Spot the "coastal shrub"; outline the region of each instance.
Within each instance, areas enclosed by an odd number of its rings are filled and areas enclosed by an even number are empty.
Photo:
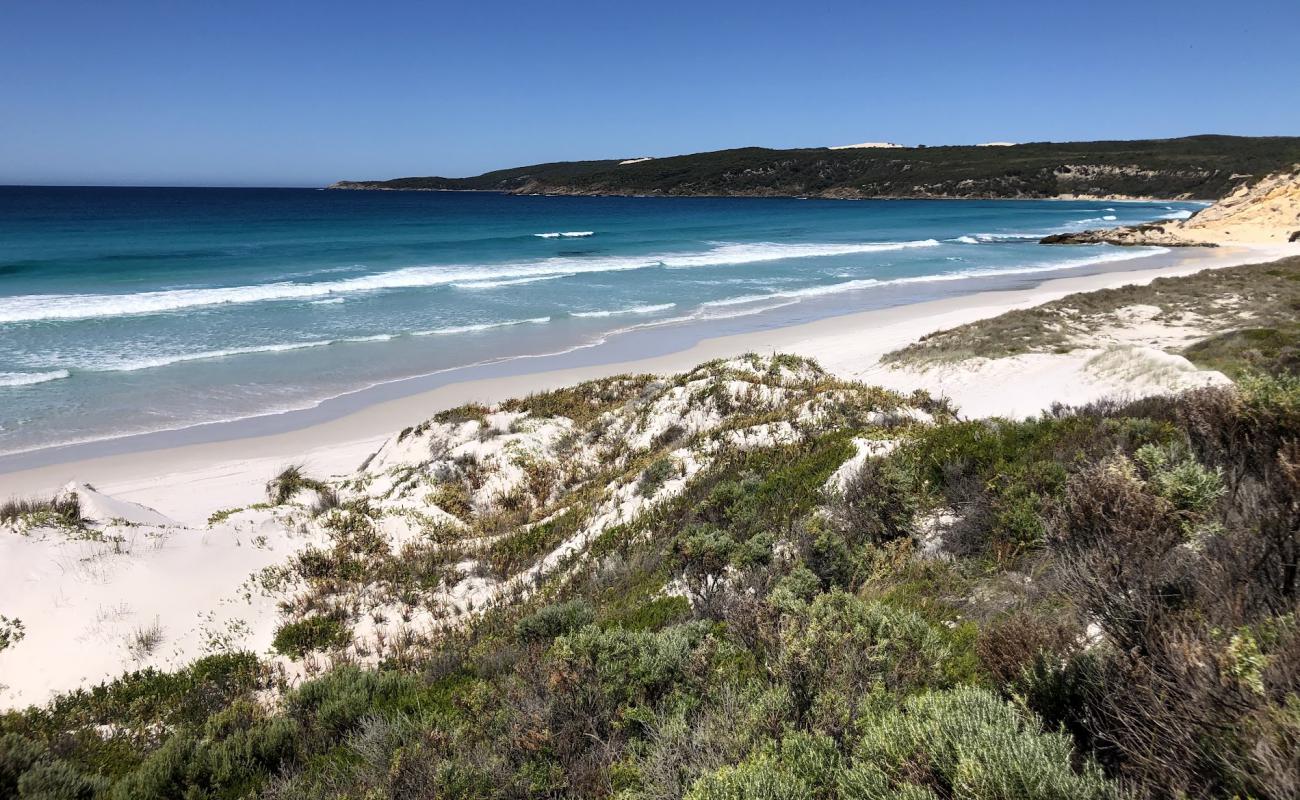
[[[943,691],[924,693],[907,698],[902,705],[868,714],[861,727],[865,731],[852,751],[856,767],[868,774],[878,771],[884,779],[881,793],[871,792],[865,796],[891,797],[896,790],[912,785],[931,790],[935,796],[995,800],[1014,798],[1053,800],[1118,797],[1118,793],[1093,762],[1085,761],[1076,771],[1073,744],[1067,735],[1042,731],[1034,721],[988,691],[970,686]]]
[[[539,643],[548,642],[563,634],[569,633],[593,622],[595,618],[595,612],[590,603],[584,599],[580,598],[562,603],[549,605],[519,620],[515,625],[515,635],[521,641],[527,643]]]
[[[30,769],[47,756],[46,748],[40,744],[15,733],[0,734],[0,797],[17,797],[18,780]]]
[[[438,483],[428,495],[427,501],[462,521],[468,520],[473,510],[471,493],[462,481],[455,480]]]
[[[298,621],[285,623],[278,628],[273,639],[272,646],[277,652],[295,659],[300,659],[315,651],[336,649],[344,646],[351,641],[351,635],[344,623],[334,616],[311,616]]]
[[[739,764],[724,766],[696,781],[685,796],[686,800],[803,800],[807,798],[836,797],[843,770],[843,759],[834,740],[826,736],[796,732],[786,736],[778,743],[765,746]]]
[[[1176,447],[1170,446],[1146,445],[1136,451],[1134,458],[1142,467],[1147,479],[1157,494],[1169,501],[1179,510],[1197,514],[1209,511],[1211,507],[1225,492],[1221,471],[1207,469]]]
[[[1300,325],[1284,325],[1277,327],[1254,327],[1220,333],[1195,343],[1185,349],[1182,354],[1200,368],[1218,370],[1237,380],[1253,372],[1300,374]]]
[[[106,787],[106,783],[103,779],[83,774],[63,760],[44,760],[35,764],[19,777],[16,786],[16,797],[22,800],[89,800],[94,797]]]
[[[868,458],[846,478],[841,491],[833,495],[830,504],[832,516],[839,531],[853,543],[871,542],[876,544],[896,539],[910,534],[917,509],[915,488],[912,477],[897,460]]]
[[[487,415],[491,413],[491,409],[481,403],[471,402],[463,405],[438,412],[431,418],[434,422],[442,424],[461,424],[472,421],[484,423]],[[417,435],[423,432],[428,426],[417,426],[414,431]]]
[[[510,412],[526,412],[537,418],[565,417],[579,424],[587,424],[603,413],[634,398],[647,386],[662,379],[653,375],[619,375],[609,378],[585,382],[576,385],[507,400],[500,404],[501,409]]]
[[[787,616],[783,627],[776,670],[790,690],[798,713],[810,715],[824,693],[839,701],[838,714],[852,714],[849,698],[866,698],[876,686],[893,689],[947,684],[946,670],[951,653],[946,637],[916,612],[867,601],[837,590],[817,595],[807,607]]]

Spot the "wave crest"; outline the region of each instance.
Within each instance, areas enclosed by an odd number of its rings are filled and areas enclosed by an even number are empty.
[[[280,282],[253,285],[149,291],[130,294],[94,294],[28,295],[0,298],[0,323],[84,319],[158,314],[204,306],[232,305],[272,301],[333,299],[340,295],[395,289],[477,284],[474,288],[492,288],[489,284],[506,280],[550,278],[568,274],[613,272],[651,268],[681,268],[734,265],[798,258],[820,257],[937,246],[937,239],[906,242],[884,242],[855,244],[721,243],[705,252],[604,258],[557,257],[535,262],[510,263],[491,266],[466,266],[460,265],[411,267],[332,281],[313,283]]]
[[[68,370],[60,369],[45,372],[33,373],[0,372],[0,387],[15,387],[33,385],[68,378],[70,374]]]

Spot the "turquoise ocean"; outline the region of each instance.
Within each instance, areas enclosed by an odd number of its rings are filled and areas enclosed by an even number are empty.
[[[1047,233],[1188,216],[1201,206],[1191,203],[1086,201],[829,201],[810,199],[528,197],[483,193],[322,191],[306,189],[0,188],[0,454],[309,408],[330,397],[474,365],[590,349],[613,342],[740,332],[987,289],[1024,287],[1054,277],[1112,270],[1157,250],[1101,246],[1049,247],[1035,241]]]

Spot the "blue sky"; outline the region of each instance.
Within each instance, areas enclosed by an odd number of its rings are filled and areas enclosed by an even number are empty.
[[[792,147],[884,140],[927,144],[1177,136],[1202,132],[1300,135],[1300,1],[1272,0],[923,2],[581,2],[241,2],[0,0],[0,183],[319,185],[337,179],[433,174],[458,175],[540,161],[670,154],[749,145]]]

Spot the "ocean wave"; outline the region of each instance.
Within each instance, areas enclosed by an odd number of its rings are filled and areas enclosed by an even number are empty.
[[[1170,252],[1167,248],[1149,247],[1058,262],[1044,262],[1008,268],[980,267],[934,274],[888,279],[877,279],[867,278],[766,293],[744,295],[703,302],[701,307],[725,307],[750,304],[777,299],[789,299],[798,300],[874,287],[960,280],[975,278],[1039,273],[1073,269],[1098,264],[1144,257]]]
[[[570,316],[581,318],[599,318],[629,314],[649,314],[667,310],[676,307],[676,302],[656,305],[640,305],[619,309],[598,311],[572,312]]]
[[[334,298],[312,301],[311,301],[310,305],[335,305],[345,303],[345,298],[338,297],[340,298]]]
[[[472,290],[489,289],[565,278],[572,277],[573,273],[560,273],[558,274],[498,280],[475,281],[454,283],[450,285],[456,289]]]
[[[136,358],[126,357],[75,365],[80,369],[92,372],[129,372],[162,367],[185,362],[212,360],[237,356],[290,351],[322,347],[340,343],[391,340],[392,335],[385,335],[274,344]]]
[[[412,267],[332,281],[312,283],[280,282],[252,285],[147,291],[131,294],[90,294],[28,295],[0,298],[0,323],[84,319],[158,314],[205,306],[232,305],[283,300],[332,299],[344,294],[407,288],[421,288],[584,273],[612,272],[653,268],[682,268],[733,265],[790,259],[889,251],[939,245],[935,239],[917,241],[851,244],[721,243],[702,253],[673,254],[601,258],[557,257],[535,262],[510,263],[492,266],[440,266]]]
[[[354,344],[390,341],[404,335],[415,336],[428,336],[475,332],[523,324],[539,324],[549,322],[551,317],[534,318],[449,327],[408,333],[390,333],[272,344],[134,358],[129,356],[100,360],[72,363],[68,365],[87,372],[130,372],[163,367],[181,363],[212,360],[238,356],[295,351],[344,344]],[[67,370],[45,373],[0,373],[0,386],[42,382],[68,376]],[[5,382],[11,375],[14,383]]]
[[[976,233],[957,237],[949,241],[967,244],[1007,243],[1012,242],[1038,240],[1047,234],[1041,233]]]
[[[546,239],[563,238],[584,238],[593,236],[595,231],[569,231],[567,232],[555,232],[539,233],[533,234],[533,236]]]
[[[44,372],[32,373],[0,372],[0,387],[13,387],[33,385],[56,380],[68,378],[70,374],[68,370],[61,369]]]
[[[666,256],[659,262],[666,268],[683,268],[752,263],[799,258],[811,258],[884,252],[939,246],[940,242],[934,238],[916,241],[845,244],[822,243],[818,244],[780,243],[767,242],[747,244],[722,244],[707,253]]]
[[[479,332],[493,329],[526,324],[543,324],[551,322],[550,316],[517,320],[512,320],[490,323],[483,323],[460,326],[456,326],[412,332],[411,336],[433,336]]]
[[[1166,220],[1184,220],[1193,216],[1193,212],[1188,210],[1177,210],[1161,216],[1160,218]]]

